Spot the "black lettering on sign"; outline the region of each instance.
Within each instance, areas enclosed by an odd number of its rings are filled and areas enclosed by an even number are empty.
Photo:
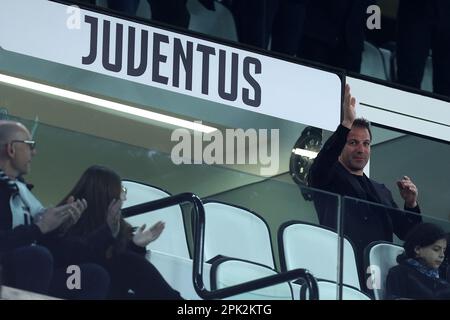
[[[85,18],[85,22],[89,24],[90,24],[91,28],[89,29],[91,30],[90,37],[90,51],[88,56],[84,57],[82,57],[82,64],[86,64],[87,65],[91,64],[96,60],[97,54],[97,50],[98,28],[98,20],[97,18],[86,15]]]
[[[230,101],[235,101],[237,98],[238,76],[238,69],[239,57],[237,53],[232,53],[231,66],[230,93],[225,92],[226,64],[226,50],[219,50],[219,64],[218,85],[219,83],[218,90],[219,96],[224,99]]]
[[[167,85],[168,81],[168,77],[167,77],[160,75],[159,71],[160,63],[165,63],[167,60],[167,56],[161,54],[160,52],[161,46],[161,42],[168,43],[169,43],[169,39],[168,36],[156,33],[154,33],[153,38],[153,53],[152,76],[152,80],[159,83]]]
[[[210,55],[215,55],[215,48],[208,46],[200,44],[198,44],[197,47],[197,51],[201,52],[202,54],[202,86],[201,90],[202,94],[208,94],[209,92],[209,71],[210,59]]]
[[[180,60],[182,61],[186,76],[185,82],[185,86],[186,90],[192,90],[192,80],[193,72],[192,74],[193,62],[193,44],[190,40],[186,42],[186,52],[184,52],[180,39],[176,38],[174,39],[173,62],[173,77],[172,86],[179,88],[180,66]]]
[[[257,80],[262,73],[262,63],[258,58],[248,56],[241,58],[237,52],[231,52],[232,48],[220,49],[204,44],[198,44],[194,53],[194,41],[182,40],[177,37],[170,38],[164,34],[156,32],[152,34],[153,39],[149,39],[149,30],[138,29],[129,25],[126,40],[123,33],[124,25],[120,23],[115,24],[115,31],[111,32],[111,22],[86,15],[84,20],[90,28],[89,52],[87,56],[82,56],[82,64],[86,65],[93,64],[96,60],[101,58],[104,69],[118,73],[122,71],[122,66],[126,66],[126,75],[136,77],[140,77],[147,72],[151,72],[151,81],[176,88],[180,88],[180,79],[184,71],[184,90],[193,91],[193,80],[201,78],[201,94],[210,95],[210,72],[217,77],[217,87],[213,84],[211,88],[213,96],[218,95],[221,99],[232,102],[242,99],[242,103],[251,107],[259,107],[262,102],[262,86]],[[110,47],[114,48],[114,61],[110,63]],[[201,60],[200,65],[194,65],[194,55]],[[123,54],[123,41],[127,41],[126,52]],[[100,23],[103,23],[103,31],[100,31]],[[152,48],[150,53],[149,45],[152,41]],[[101,53],[98,44],[101,43]],[[151,71],[148,70],[151,62]]]
[[[261,87],[259,84],[250,73],[250,65],[254,65],[254,74],[261,74],[262,68],[261,62],[257,59],[252,57],[245,57],[243,63],[243,75],[245,79],[248,83],[253,89],[254,93],[254,97],[252,100],[250,97],[250,90],[244,87],[242,91],[242,96],[243,102],[247,105],[254,107],[259,107],[261,103]]]
[[[115,62],[110,64],[109,60],[110,52],[109,53],[110,41],[110,21],[105,20],[103,23],[103,48],[102,61],[103,67],[107,70],[115,72],[120,72],[122,68],[122,59],[123,37],[123,24],[116,24],[116,38],[115,45],[112,46],[115,48]]]

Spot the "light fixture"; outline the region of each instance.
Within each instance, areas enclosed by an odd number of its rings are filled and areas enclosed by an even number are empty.
[[[318,153],[318,152],[308,150],[299,148],[296,148],[292,150],[293,153],[300,156],[306,157],[310,159],[315,159]]]
[[[295,144],[292,150],[289,167],[291,176],[298,185],[304,186],[308,184],[308,178],[309,170],[313,162],[321,148],[322,140],[322,131],[321,129],[309,126],[304,129]]]
[[[197,122],[193,122],[162,114],[138,108],[104,99],[102,99],[79,93],[47,85],[2,74],[0,74],[0,82],[56,96],[61,97],[75,101],[91,104],[102,108],[136,116],[172,125],[176,127],[180,127],[206,133],[210,133],[215,131],[218,129]]]

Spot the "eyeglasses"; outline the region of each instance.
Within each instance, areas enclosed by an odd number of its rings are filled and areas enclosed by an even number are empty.
[[[12,140],[11,143],[23,143],[27,144],[30,148],[30,150],[34,150],[36,147],[36,141],[32,140]]]
[[[123,186],[121,188],[122,193],[127,194],[127,188]]]

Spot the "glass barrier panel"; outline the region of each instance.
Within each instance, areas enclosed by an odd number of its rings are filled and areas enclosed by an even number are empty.
[[[105,166],[115,171],[123,179],[122,184],[127,190],[125,206],[184,192],[191,192],[201,196],[204,201],[207,214],[207,221],[205,249],[205,260],[211,263],[220,255],[246,259],[266,266],[279,272],[283,270],[280,260],[280,236],[277,236],[281,225],[294,221],[299,222],[300,228],[304,223],[305,231],[293,231],[289,249],[293,260],[291,268],[306,268],[314,275],[336,281],[337,238],[333,232],[325,232],[327,244],[327,271],[315,270],[323,265],[323,258],[313,261],[306,257],[317,257],[321,244],[309,232],[321,236],[322,229],[317,227],[319,221],[317,209],[325,204],[330,215],[336,222],[338,211],[339,197],[336,195],[296,185],[288,173],[269,179],[240,172],[222,166],[206,165],[175,165],[168,155],[150,150],[88,134],[64,129],[30,120],[9,116],[9,120],[22,122],[33,134],[33,139],[37,142],[36,153],[32,160],[31,171],[24,178],[35,185],[33,192],[44,206],[56,206],[69,194],[86,169],[94,165]],[[176,225],[186,231],[169,233],[185,235],[188,243],[188,251],[192,254],[193,247],[192,238],[193,233],[191,207],[187,204],[182,204],[176,208],[160,210],[172,212],[177,218],[182,211],[182,220],[165,227],[169,229]],[[157,196],[149,195],[137,200],[130,184],[134,181],[144,185],[144,192],[157,191]],[[130,219],[133,223],[142,224],[148,215],[141,215]],[[177,255],[183,258],[189,258],[189,253]],[[164,215],[157,219],[165,220]],[[151,223],[156,223],[155,217]],[[215,204],[212,200],[220,201]]]
[[[342,203],[343,233],[350,241],[355,251],[355,262],[358,270],[362,291],[376,300],[388,299],[436,299],[445,298],[445,289],[450,288],[447,282],[446,238],[450,228],[450,222],[420,211],[417,207],[413,209],[399,209],[390,197],[390,193],[378,190],[373,194],[385,203],[392,203],[389,206],[349,197],[343,197]],[[441,288],[443,292],[437,292],[437,288]]]
[[[227,233],[231,228],[231,235],[228,241],[231,247],[237,246],[248,251],[238,254],[243,259],[252,260],[272,267],[270,257],[272,253],[268,249],[272,246],[274,258],[279,257],[279,270],[291,270],[297,268],[306,268],[318,279],[335,283],[337,278],[338,238],[335,230],[339,209],[339,197],[334,194],[303,186],[297,185],[289,181],[289,175],[275,179],[268,179],[210,196],[204,199],[206,216],[206,224],[208,230],[208,215],[217,210],[216,216],[221,216],[222,222],[218,224],[216,234]],[[324,286],[324,299],[336,299],[336,295],[330,295],[330,290]],[[320,224],[320,215],[325,211],[328,216],[327,225]],[[300,297],[299,283],[293,285],[295,298]],[[268,231],[270,235],[271,245],[267,236]],[[221,225],[225,230],[220,230]]]

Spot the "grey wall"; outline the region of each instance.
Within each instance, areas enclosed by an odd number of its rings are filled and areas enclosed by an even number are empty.
[[[392,191],[397,204],[402,207],[403,201],[400,196],[395,182],[404,175],[409,176],[415,183],[419,190],[419,201],[423,214],[432,216],[447,221],[449,220],[450,208],[450,145],[426,139],[408,135],[376,145],[372,150],[370,174],[372,178],[383,183]]]

